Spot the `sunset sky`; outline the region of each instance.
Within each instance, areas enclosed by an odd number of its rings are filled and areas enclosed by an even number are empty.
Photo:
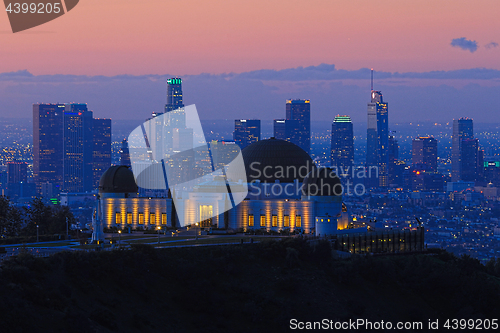
[[[182,76],[185,104],[197,104],[199,114],[205,119],[257,118],[270,120],[283,117],[286,98],[311,98],[311,118],[329,125],[335,114],[349,114],[356,123],[366,122],[366,104],[370,97],[369,68],[375,68],[375,89],[383,91],[385,100],[390,103],[390,122],[409,122],[421,120],[448,122],[457,117],[472,116],[479,122],[498,122],[498,97],[500,93],[500,1],[496,0],[253,0],[81,0],[73,10],[51,22],[13,35],[6,13],[0,14],[0,117],[31,118],[32,103],[69,102],[86,102],[97,117],[110,117],[114,119],[145,119],[154,111],[162,111],[165,101],[165,78],[175,76]]]
[[[324,63],[336,64],[336,68],[353,70],[365,67],[373,67],[381,71],[396,72],[446,70],[482,67],[500,70],[500,47],[484,47],[491,43],[500,43],[500,0],[351,0],[347,1],[325,0],[146,0],[81,0],[75,9],[56,20],[20,33],[11,33],[6,12],[1,14],[0,27],[1,54],[0,73],[26,69],[35,75],[48,74],[114,75],[121,74],[185,74],[242,72],[261,69],[278,69],[317,65]],[[461,37],[477,42],[477,51],[473,52],[449,45],[452,40]]]

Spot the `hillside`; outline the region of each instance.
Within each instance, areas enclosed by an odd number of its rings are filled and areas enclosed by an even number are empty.
[[[333,257],[328,242],[310,244],[300,238],[249,245],[155,250],[148,246],[139,246],[131,250],[107,252],[65,252],[46,258],[34,258],[26,254],[5,262],[0,271],[0,323],[3,332],[157,332],[256,332],[287,331],[292,317],[301,321],[362,319],[392,321],[421,321],[427,324],[428,319],[465,318],[497,318],[500,311],[500,280],[493,275],[500,265],[488,269],[475,260],[467,257],[457,258],[445,251],[431,255],[413,255],[382,257],[357,257],[341,260]]]

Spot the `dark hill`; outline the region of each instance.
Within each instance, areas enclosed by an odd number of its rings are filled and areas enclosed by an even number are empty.
[[[268,242],[250,245],[156,250],[148,246],[139,246],[131,250],[107,252],[65,252],[46,258],[34,258],[26,254],[4,262],[0,272],[0,323],[2,332],[271,332],[288,331],[292,317],[302,321],[318,321],[325,318],[342,321],[359,318],[375,321],[422,321],[426,326],[429,319],[464,318],[497,318],[500,311],[500,283],[498,278],[488,273],[488,269],[477,261],[468,257],[458,258],[444,251],[429,255],[418,255],[379,257],[356,257],[346,260],[333,259],[328,242],[312,244],[300,239],[289,239],[279,242]],[[498,263],[490,273],[500,269]]]

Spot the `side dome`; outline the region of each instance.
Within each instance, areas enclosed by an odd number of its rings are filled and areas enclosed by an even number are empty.
[[[305,176],[313,169],[315,165],[308,153],[296,145],[290,142],[273,138],[256,142],[246,147],[242,151],[248,182],[259,180],[266,183],[274,183],[277,179],[282,183],[292,183],[297,178],[301,183]]]
[[[308,174],[303,183],[302,190],[302,196],[341,196],[343,191],[340,179],[335,173],[332,168],[326,167],[322,167],[320,168],[316,168]]]
[[[106,170],[101,177],[98,188],[100,193],[138,193],[138,188],[133,173],[129,167],[121,165],[122,166],[113,166]]]

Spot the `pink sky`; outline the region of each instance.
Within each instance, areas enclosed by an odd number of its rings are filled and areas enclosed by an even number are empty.
[[[500,43],[500,0],[421,0],[417,1],[401,0],[264,0],[82,0],[71,12],[53,21],[24,32],[12,34],[6,12],[0,13],[0,73],[25,69],[34,74],[74,74],[99,75],[168,73],[177,75],[206,73],[241,72],[260,69],[277,69],[316,65],[323,63],[335,64],[338,69],[358,69],[364,67],[373,67],[378,70],[396,72],[442,70],[482,67],[500,69],[500,47],[486,49],[484,45],[491,42]],[[474,53],[450,46],[451,39],[461,37],[477,41],[480,48]]]

